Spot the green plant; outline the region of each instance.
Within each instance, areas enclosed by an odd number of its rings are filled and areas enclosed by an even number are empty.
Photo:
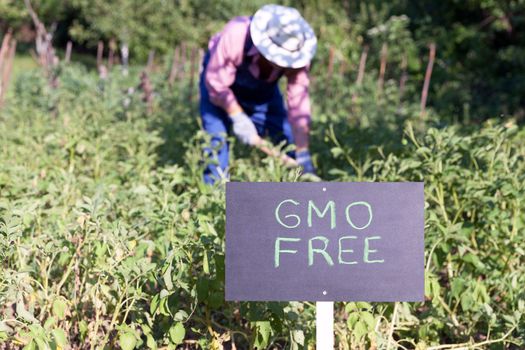
[[[294,349],[313,349],[315,306],[310,303],[233,303],[224,301],[224,191],[222,185],[208,186],[202,182],[203,151],[208,137],[199,128],[195,104],[188,103],[188,81],[178,81],[172,90],[165,82],[165,72],[151,74],[156,93],[151,114],[136,87],[138,68],[125,77],[117,70],[111,71],[107,80],[102,81],[93,73],[74,65],[61,67],[59,89],[50,89],[38,71],[20,75],[7,105],[0,113],[0,236],[0,343],[32,349],[63,348],[176,348],[185,345],[216,350],[233,341],[239,349],[283,347]],[[358,89],[358,106],[351,106],[346,99],[353,93],[344,80],[334,83],[339,105],[327,100],[322,90],[312,90],[315,112],[312,139],[313,157],[322,178],[333,181],[425,181],[426,207],[426,301],[422,303],[336,303],[336,338],[342,349],[403,347],[423,349],[444,344],[461,344],[475,348],[513,349],[523,347],[525,302],[523,293],[525,248],[521,236],[525,223],[523,211],[525,149],[523,128],[494,121],[474,126],[446,125],[432,110],[426,121],[420,120],[417,107],[408,100],[399,105],[396,83],[387,83],[379,101],[374,92],[375,80],[371,79]],[[299,181],[298,174],[259,152],[236,144],[232,152],[231,175],[232,181]]]

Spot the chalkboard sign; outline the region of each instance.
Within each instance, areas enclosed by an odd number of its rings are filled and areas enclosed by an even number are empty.
[[[422,301],[424,297],[424,200],[423,183],[330,183],[326,182],[308,183],[265,183],[229,182],[226,187],[226,300],[253,301]]]

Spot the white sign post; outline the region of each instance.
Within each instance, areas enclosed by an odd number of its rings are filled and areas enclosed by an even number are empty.
[[[334,302],[316,302],[316,350],[334,350]]]

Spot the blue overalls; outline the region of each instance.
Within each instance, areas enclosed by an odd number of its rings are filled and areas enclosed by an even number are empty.
[[[293,139],[291,127],[288,121],[287,111],[284,105],[283,98],[278,86],[278,79],[274,82],[268,82],[255,78],[248,69],[252,58],[246,55],[253,45],[249,32],[244,47],[243,61],[237,69],[235,80],[232,86],[230,87],[240,105],[253,122],[260,136],[269,136],[275,144],[286,140],[288,144],[293,144]],[[211,184],[223,177],[227,177],[227,170],[229,158],[229,144],[226,138],[232,123],[226,112],[221,108],[213,104],[210,100],[205,81],[205,72],[210,56],[209,50],[203,59],[203,67],[200,79],[200,111],[203,127],[212,138],[211,147],[206,150],[207,156],[214,160],[208,164],[204,172],[204,182]]]

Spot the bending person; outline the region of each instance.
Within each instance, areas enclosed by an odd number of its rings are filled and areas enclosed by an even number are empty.
[[[202,73],[200,79],[200,110],[203,127],[212,136],[212,143],[208,151],[213,159],[204,171],[204,180],[210,184],[221,178],[226,177],[229,159],[229,147],[226,137],[230,129],[241,142],[253,146],[260,146],[262,142],[261,137],[269,136],[274,143],[285,142],[296,145],[295,158],[305,173],[315,173],[309,151],[309,139],[311,112],[309,93],[309,65],[316,51],[317,41],[313,30],[296,9],[277,5],[265,5],[251,17],[237,17],[228,22],[222,31],[211,38],[208,51],[204,57]],[[287,80],[287,109],[278,85],[279,79],[284,76]]]

